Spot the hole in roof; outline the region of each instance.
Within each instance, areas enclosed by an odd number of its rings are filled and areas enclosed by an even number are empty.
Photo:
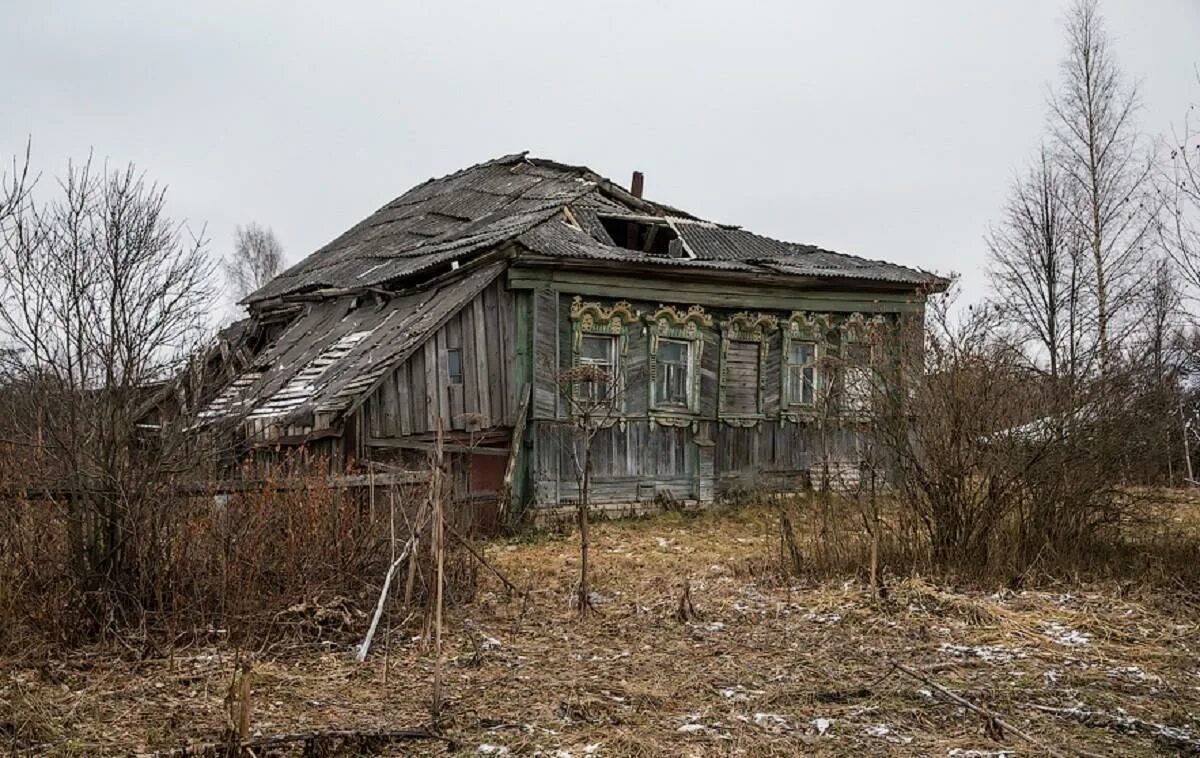
[[[599,216],[600,222],[616,245],[631,250],[664,257],[684,257],[682,243],[677,234],[665,221],[659,221],[645,217]]]

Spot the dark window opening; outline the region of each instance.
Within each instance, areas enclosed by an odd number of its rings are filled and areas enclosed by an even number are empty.
[[[668,224],[644,218],[634,218],[614,216],[600,216],[599,220],[615,244],[624,248],[652,255],[667,257],[683,257],[685,253],[679,236]]]
[[[458,385],[463,383],[463,378],[462,357],[460,348],[449,348],[447,351],[447,360],[449,383],[452,385]]]

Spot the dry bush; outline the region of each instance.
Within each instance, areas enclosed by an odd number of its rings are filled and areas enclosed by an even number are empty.
[[[137,592],[99,591],[79,582],[69,564],[67,507],[52,498],[5,498],[0,501],[0,649],[39,640],[48,644],[73,644],[117,638],[147,654],[163,645],[202,640],[258,645],[280,636],[320,639],[358,637],[365,627],[365,611],[373,607],[391,556],[392,535],[400,544],[410,536],[409,521],[427,494],[425,485],[377,487],[374,505],[365,489],[330,488],[321,462],[311,464],[320,474],[258,477],[250,468],[242,473],[255,488],[238,493],[214,496],[176,495],[154,512],[163,515],[154,531],[133,529],[139,537],[129,549],[162,570],[146,575]],[[453,603],[472,600],[478,570],[469,555],[451,540],[446,561],[446,590]],[[432,581],[427,549],[416,556],[412,601],[422,602]],[[450,525],[463,534],[467,510],[452,501],[449,511]],[[397,594],[407,589],[400,581]]]

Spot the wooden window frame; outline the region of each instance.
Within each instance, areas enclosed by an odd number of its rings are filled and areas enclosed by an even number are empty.
[[[648,413],[655,423],[671,426],[685,426],[691,424],[700,414],[701,366],[704,330],[713,328],[713,320],[700,305],[692,305],[684,313],[671,306],[661,304],[658,310],[644,317],[648,333]],[[659,343],[662,338],[690,343],[687,383],[688,401],[685,407],[662,405],[656,396],[658,374],[657,357]]]
[[[829,314],[793,311],[784,326],[781,341],[781,418],[795,422],[810,420],[820,415],[829,399],[828,372],[826,366],[830,349],[829,336],[833,328],[833,320]],[[813,365],[813,398],[811,403],[791,403],[792,362],[791,357],[791,345],[796,342],[814,344]]]
[[[465,367],[463,363],[464,352],[461,347],[446,347],[447,363],[447,379],[448,385],[453,386],[462,385],[464,381]],[[456,374],[451,370],[450,361],[451,354],[457,354],[458,364],[458,373]],[[454,380],[457,375],[457,381]]]
[[[844,419],[851,421],[868,421],[873,418],[877,410],[874,401],[875,394],[882,389],[882,378],[879,368],[882,352],[882,338],[886,322],[880,314],[868,317],[860,313],[853,313],[840,323],[839,365],[837,375],[837,410]],[[865,406],[850,407],[847,389],[847,372],[852,369],[865,369],[867,389],[870,395]],[[865,348],[868,356],[866,366],[857,361],[851,362],[850,355],[854,347]]]
[[[574,296],[570,311],[572,330],[571,367],[577,367],[584,364],[581,354],[582,341],[585,335],[607,337],[615,340],[613,354],[614,398],[617,402],[614,416],[624,414],[626,403],[626,375],[624,364],[628,349],[629,328],[639,320],[639,315],[627,301],[619,301],[608,306],[592,301],[584,302],[580,296]],[[570,390],[573,398],[580,399],[579,383],[573,382]]]
[[[722,342],[717,410],[719,419],[733,426],[753,426],[765,419],[764,391],[770,335],[778,329],[778,319],[772,314],[739,312],[721,323]],[[728,355],[731,345],[736,342],[756,344],[758,349],[758,379],[755,390],[755,410],[749,413],[727,410],[728,366]]]

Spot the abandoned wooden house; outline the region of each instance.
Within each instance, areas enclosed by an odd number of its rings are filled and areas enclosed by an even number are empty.
[[[627,508],[667,499],[700,502],[740,489],[794,490],[808,486],[815,465],[821,406],[852,422],[870,401],[859,357],[872,352],[871,327],[923,310],[925,294],[945,287],[945,280],[919,270],[772,239],[644,199],[640,173],[627,190],[587,169],[516,154],[480,164],[413,188],[247,297],[249,318],[232,329],[221,351],[229,376],[204,402],[199,414],[204,427],[234,430],[245,451],[309,450],[327,457],[335,467],[416,466],[432,447],[439,426],[445,430],[444,447],[473,496],[495,499],[502,490],[513,513],[544,513],[577,501],[573,439],[581,401],[601,397],[568,371],[588,365],[608,380],[602,393],[606,412],[591,443],[593,466],[590,500],[596,507]],[[837,462],[854,469],[853,423],[838,425]]]

